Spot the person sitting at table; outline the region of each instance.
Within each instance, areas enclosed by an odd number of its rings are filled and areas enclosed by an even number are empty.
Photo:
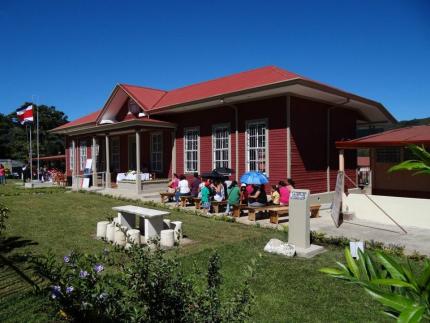
[[[278,186],[279,188],[280,200],[279,198],[280,204],[280,205],[285,206],[289,205],[290,190],[288,189],[287,185],[284,181],[280,181]]]
[[[249,195],[246,188],[248,186],[244,183],[242,183],[240,189],[240,203],[245,205],[248,204],[248,195]]]
[[[227,197],[228,201],[226,209],[225,214],[229,214],[230,212],[230,207],[234,205],[238,205],[240,202],[240,189],[239,189],[237,181],[234,180],[230,185],[227,190]]]
[[[179,178],[179,181],[175,196],[176,200],[176,206],[179,206],[180,197],[183,196],[188,196],[190,195],[190,191],[189,184],[185,176],[183,175],[182,174]]]
[[[214,200],[218,202],[220,202],[224,200],[225,196],[225,192],[223,183],[220,181],[216,181],[215,184],[215,191]]]
[[[195,172],[193,176],[193,177],[190,188],[190,192],[192,197],[198,197],[199,190],[199,186],[201,182],[201,181],[197,172]]]
[[[248,206],[255,207],[259,207],[267,205],[267,196],[264,187],[264,185],[252,185],[254,190],[253,189],[253,193],[249,196],[248,201]]]
[[[277,185],[272,185],[271,198],[271,203],[274,205],[279,205],[280,203],[280,196],[279,189]]]
[[[175,193],[177,189],[179,182],[178,174],[174,173],[171,181],[169,182],[168,187],[168,192],[171,193]]]
[[[201,195],[201,206],[203,210],[204,214],[210,213],[211,204],[210,200],[210,196],[211,196],[209,185],[210,187],[210,180],[207,181],[202,183],[204,183],[200,193]]]

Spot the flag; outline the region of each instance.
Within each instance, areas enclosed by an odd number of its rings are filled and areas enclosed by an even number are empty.
[[[30,106],[20,108],[16,110],[17,116],[21,124],[23,125],[26,123],[30,123],[34,121],[33,116],[33,105],[28,105]]]

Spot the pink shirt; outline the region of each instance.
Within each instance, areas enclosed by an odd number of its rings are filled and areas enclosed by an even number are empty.
[[[5,168],[0,168],[0,176],[5,176]]]
[[[175,178],[177,179],[174,179],[172,184],[172,188],[176,189],[178,187],[179,183],[179,179]]]
[[[283,204],[289,204],[290,191],[289,190],[286,186],[282,186],[279,188],[280,198],[280,203]]]

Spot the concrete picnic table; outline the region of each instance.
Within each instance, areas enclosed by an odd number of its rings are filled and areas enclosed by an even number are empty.
[[[111,208],[118,212],[118,221],[121,225],[125,226],[129,229],[134,229],[136,226],[136,216],[140,217],[139,222],[139,227],[144,233],[145,238],[148,240],[152,239],[156,237],[160,237],[161,231],[163,228],[163,224],[164,216],[170,214],[170,212],[163,211],[147,208],[130,205],[120,206]],[[140,222],[144,218],[144,223]]]

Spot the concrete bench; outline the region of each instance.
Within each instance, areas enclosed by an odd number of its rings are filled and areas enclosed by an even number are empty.
[[[164,204],[170,200],[172,198],[174,198],[175,194],[176,193],[164,192],[160,192],[160,195],[161,203]]]
[[[164,216],[170,214],[169,212],[156,210],[147,208],[139,207],[131,205],[124,206],[120,206],[111,208],[118,212],[118,223],[123,226],[127,227],[127,229],[136,229],[136,216],[139,220],[139,227],[143,228],[143,233],[147,241],[154,238],[159,237],[162,229],[163,229],[163,222]],[[141,221],[144,220],[143,227]]]

